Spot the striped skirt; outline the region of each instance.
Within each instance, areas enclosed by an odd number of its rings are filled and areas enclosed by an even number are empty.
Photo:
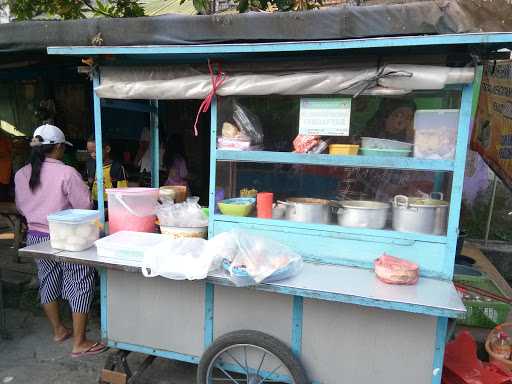
[[[42,304],[48,304],[61,298],[69,301],[72,312],[79,313],[88,313],[94,296],[95,282],[95,269],[88,266],[45,259],[37,259],[36,263],[38,271],[39,287],[40,296]],[[28,231],[27,238],[27,245],[33,245],[49,240],[49,234],[35,231]]]

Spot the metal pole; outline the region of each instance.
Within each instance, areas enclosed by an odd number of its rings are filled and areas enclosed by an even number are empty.
[[[149,102],[153,108],[152,112],[150,114],[150,135],[151,161],[151,165],[152,187],[157,188],[160,186],[159,176],[160,166],[160,155],[159,132],[158,100],[153,100]]]
[[[101,101],[94,91],[100,84],[100,75],[99,71],[93,71],[93,95],[94,117],[95,138],[96,150],[96,170],[98,209],[101,222],[104,223],[105,221],[104,188],[103,171],[103,156],[102,133],[101,108]]]
[[[498,179],[496,174],[494,174],[493,183],[493,187],[492,192],[489,209],[487,220],[484,245],[485,244],[487,247],[490,230],[495,201],[496,192]]]

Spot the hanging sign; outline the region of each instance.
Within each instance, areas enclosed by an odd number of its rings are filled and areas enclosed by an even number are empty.
[[[303,135],[336,136],[348,136],[350,127],[351,102],[351,98],[301,98],[300,105],[299,133]]]
[[[512,189],[512,60],[501,60],[486,63],[483,73],[477,112],[472,133],[471,144],[472,149],[478,152],[486,162],[508,187]]]

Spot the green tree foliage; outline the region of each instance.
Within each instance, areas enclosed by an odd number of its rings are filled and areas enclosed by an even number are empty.
[[[90,15],[96,16],[117,17],[133,17],[144,16],[144,10],[139,4],[137,0],[34,0],[6,0],[5,2],[9,5],[11,13],[16,20],[29,20],[42,15],[55,16],[65,19],[75,19],[84,18]]]

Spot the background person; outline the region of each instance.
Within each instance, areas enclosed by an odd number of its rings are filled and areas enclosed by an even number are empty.
[[[163,161],[164,165],[168,170],[167,177],[164,185],[185,186],[188,188],[188,177],[189,175],[183,139],[181,135],[171,135],[168,140]]]
[[[103,172],[104,194],[104,201],[107,202],[107,195],[105,190],[111,188],[123,188],[128,187],[128,182],[125,170],[121,163],[115,160],[111,159],[111,148],[110,143],[106,140],[102,141],[103,149]],[[89,186],[91,190],[92,198],[96,208],[97,208],[98,194],[98,189],[96,175],[96,145],[94,137],[90,137],[87,142],[87,150],[90,156],[86,165],[86,169]]]
[[[74,168],[64,165],[62,161],[66,145],[70,145],[60,129],[51,125],[44,125],[36,128],[31,144],[32,149],[29,162],[15,174],[15,199],[18,210],[25,216],[28,226],[27,245],[32,245],[49,240],[48,215],[66,209],[89,209],[91,205],[89,191],[81,176]],[[74,334],[72,357],[79,357],[103,352],[106,348],[103,344],[86,339],[86,328],[89,310],[94,296],[95,278],[95,269],[87,266],[44,259],[36,260],[40,289],[41,303],[53,330],[54,341],[62,342]],[[72,310],[73,332],[65,327],[60,319],[58,298],[67,299]]]

